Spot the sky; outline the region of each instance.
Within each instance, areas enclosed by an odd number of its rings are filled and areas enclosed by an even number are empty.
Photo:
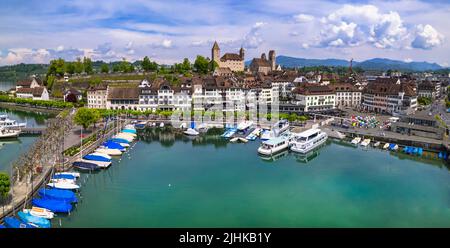
[[[1,0],[0,5],[0,65],[24,63],[45,63],[59,57],[70,60],[85,56],[95,60],[114,61],[124,59],[132,61],[148,56],[155,61],[168,64],[179,62],[186,57],[193,61],[197,55],[211,57],[211,48],[214,41],[219,43],[222,55],[227,52],[238,53],[240,46],[245,49],[246,61],[274,49],[277,55],[316,59],[333,58],[360,61],[373,58],[386,58],[404,61],[421,61],[434,62],[447,67],[450,63],[450,1],[401,0],[397,1],[329,0],[225,0],[221,1],[207,0],[192,1],[152,0],[70,0]]]

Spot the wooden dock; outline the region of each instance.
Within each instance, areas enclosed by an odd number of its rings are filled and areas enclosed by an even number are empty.
[[[22,128],[21,131],[20,135],[39,135],[46,131],[46,127],[24,127],[26,128]]]

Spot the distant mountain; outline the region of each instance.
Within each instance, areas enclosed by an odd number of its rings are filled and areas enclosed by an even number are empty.
[[[354,67],[359,67],[365,70],[376,70],[385,71],[391,69],[391,70],[408,71],[419,71],[436,70],[443,69],[443,67],[435,63],[421,62],[409,62],[409,63],[401,61],[379,58],[374,58],[366,61],[358,62],[354,61],[353,64]],[[341,66],[348,67],[350,62],[346,60],[334,59],[312,59],[298,58],[279,55],[276,59],[277,64],[279,64],[283,67],[291,68],[295,67],[324,66]],[[249,65],[250,61],[247,62]]]

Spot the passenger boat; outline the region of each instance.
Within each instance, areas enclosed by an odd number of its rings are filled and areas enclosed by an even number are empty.
[[[35,197],[32,201],[32,205],[38,207],[47,209],[55,213],[68,213],[72,211],[73,206],[69,203],[62,201],[45,198],[40,199]]]
[[[99,170],[102,167],[100,167],[96,164],[88,162],[85,162],[77,161],[73,163],[73,165],[74,167],[80,170],[89,171]]]
[[[80,188],[80,186],[74,183],[73,183],[66,181],[55,181],[53,182],[49,182],[47,185],[47,186],[58,189],[75,190]]]
[[[293,135],[293,139],[290,143],[290,150],[296,152],[305,154],[326,142],[328,135],[324,132],[319,129],[310,129],[303,132],[296,134]]]
[[[0,126],[0,138],[17,138],[21,132],[21,130],[11,129],[5,129],[5,128]]]
[[[117,149],[112,149],[100,147],[101,148],[98,148],[94,151],[96,152],[105,154],[115,156],[121,155],[123,153],[119,150]]]
[[[25,213],[28,213],[34,216],[38,217],[47,218],[45,219],[50,219],[54,218],[55,214],[49,210],[44,208],[34,207],[30,208],[32,209],[23,209],[24,214]],[[70,192],[72,191],[67,191]]]
[[[390,143],[385,143],[385,146],[384,144],[383,149],[388,149],[390,145]]]
[[[33,224],[37,225],[38,227],[45,228],[50,228],[51,226],[50,222],[48,219],[41,217],[34,216],[27,212],[28,213],[22,212],[24,211],[19,211],[17,215],[18,215],[21,220],[26,223]]]
[[[238,130],[245,130],[249,128],[253,125],[253,121],[244,121],[240,123],[239,123],[237,127]]]
[[[20,220],[14,217],[5,217],[4,220],[5,226],[9,228],[34,228],[36,227],[27,223],[23,222]]]
[[[257,149],[258,153],[263,155],[270,156],[271,156],[288,148],[290,140],[287,138],[283,136],[284,137],[276,137],[268,140],[262,141],[261,146]]]
[[[69,203],[76,203],[79,201],[78,200],[75,193],[71,191],[67,190],[53,189],[49,189],[43,188],[38,191],[38,194],[42,197],[50,199],[65,201]]]
[[[185,134],[191,136],[195,136],[199,135],[199,132],[194,129],[190,128],[187,129],[187,130],[183,132]]]
[[[370,144],[371,140],[369,139],[364,139],[361,143],[362,146],[366,147]]]
[[[26,127],[26,123],[19,123],[15,120],[12,120],[7,117],[9,116],[5,114],[1,114],[3,115],[0,115],[0,127],[2,127],[6,129],[13,129]]]
[[[361,139],[362,138],[358,137],[355,138],[350,142],[355,145],[360,144],[358,143],[362,140]]]

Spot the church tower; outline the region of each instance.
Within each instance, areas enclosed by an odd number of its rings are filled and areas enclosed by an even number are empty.
[[[239,49],[239,54],[241,59],[244,60],[244,55],[245,55],[243,47],[241,45],[240,51]]]
[[[276,70],[276,57],[275,52],[274,50],[270,50],[269,53],[269,61],[271,64],[271,70],[274,71]]]
[[[217,62],[217,65],[218,63],[220,67],[219,59],[220,61],[220,49],[217,42],[215,41],[213,46],[212,49],[212,60],[216,62]]]

